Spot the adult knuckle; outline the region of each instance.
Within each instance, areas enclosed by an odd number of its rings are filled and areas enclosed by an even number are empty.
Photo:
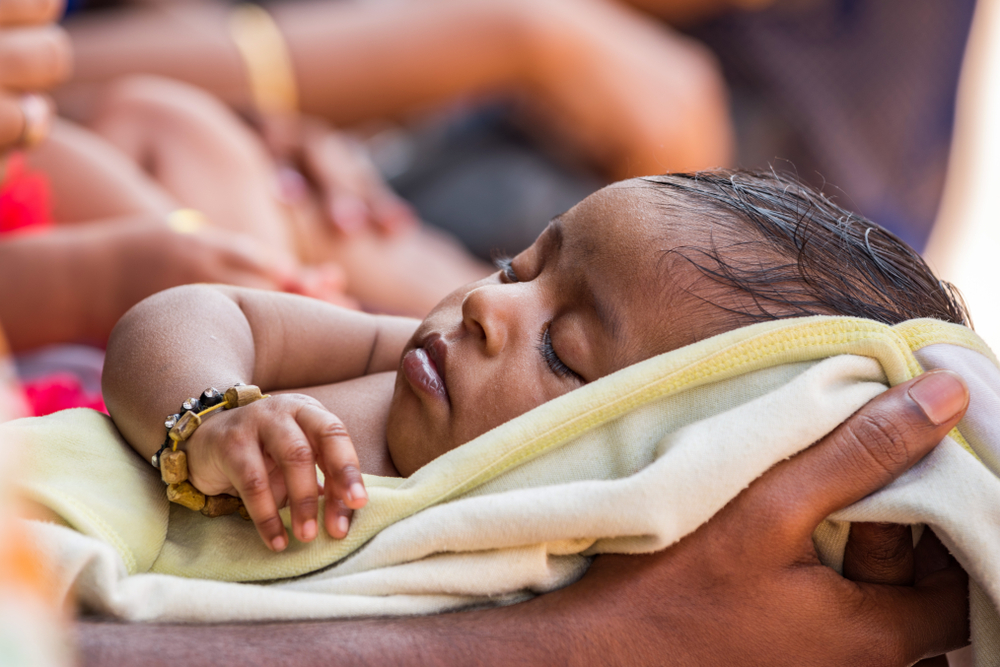
[[[57,30],[52,34],[50,47],[54,64],[52,70],[53,84],[58,83],[65,79],[70,73],[72,69],[72,45],[71,40],[68,34],[61,30]]]
[[[897,423],[878,416],[863,415],[858,415],[846,431],[845,436],[849,438],[855,450],[886,472],[892,472],[909,461],[908,438],[909,432]]]
[[[876,548],[866,553],[855,556],[858,560],[858,565],[866,574],[866,579],[887,583],[892,583],[888,580],[894,580],[903,558],[900,550],[880,549]]]
[[[57,83],[62,75],[62,71],[66,46],[59,33],[47,32],[39,37],[36,47],[31,54],[25,52],[24,57],[30,65],[35,83],[40,87],[46,88]]]
[[[894,564],[898,561],[903,554],[900,548],[894,546],[880,545],[872,545],[863,557],[867,560],[869,565],[875,567],[883,567]]]

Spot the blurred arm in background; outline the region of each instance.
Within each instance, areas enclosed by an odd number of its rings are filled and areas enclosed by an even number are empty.
[[[342,125],[373,118],[394,118],[460,97],[513,96],[524,102],[539,131],[565,142],[612,178],[725,165],[732,161],[732,136],[725,86],[713,57],[704,47],[636,10],[608,0],[491,0],[471,3],[464,0],[440,0],[436,2],[378,3],[302,2],[276,4],[271,10],[289,46],[303,111]],[[190,5],[130,9],[73,19],[68,26],[77,54],[76,77],[59,98],[71,114],[86,119],[102,83],[124,74],[154,73],[187,81],[213,92],[235,108],[249,108],[250,93],[242,61],[229,35],[227,8],[215,5]]]

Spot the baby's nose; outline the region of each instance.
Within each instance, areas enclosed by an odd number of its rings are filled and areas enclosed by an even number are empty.
[[[465,297],[462,304],[463,324],[468,332],[481,339],[484,352],[489,356],[494,356],[502,352],[508,345],[512,334],[516,331],[519,321],[519,308],[518,299],[512,285],[485,285],[472,290]]]

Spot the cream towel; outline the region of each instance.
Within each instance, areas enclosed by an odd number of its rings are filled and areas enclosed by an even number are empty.
[[[24,459],[23,491],[61,514],[78,532],[54,525],[33,524],[32,537],[53,558],[53,576],[68,594],[72,587],[84,607],[129,620],[198,621],[332,618],[362,615],[431,613],[485,603],[505,604],[565,585],[584,573],[591,555],[607,552],[639,553],[662,549],[697,528],[769,467],[814,443],[882,390],[930,368],[953,367],[969,381],[973,400],[960,430],[891,486],[832,516],[814,535],[824,562],[839,570],[850,520],[929,524],[972,576],[973,631],[977,665],[1000,663],[1000,520],[1000,421],[1000,375],[993,355],[968,328],[921,319],[893,327],[851,318],[813,317],[765,323],[730,332],[635,365],[548,403],[433,461],[408,479],[366,478],[371,502],[355,516],[349,537],[341,543],[323,537],[275,556],[262,545],[252,525],[235,516],[209,520],[178,506],[168,508],[157,473],[128,448],[105,417],[82,409],[0,426],[0,438],[20,440]]]

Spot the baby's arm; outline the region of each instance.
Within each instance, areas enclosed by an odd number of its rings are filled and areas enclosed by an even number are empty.
[[[109,341],[103,381],[104,396],[108,409],[125,439],[148,461],[164,439],[164,417],[177,411],[181,402],[211,386],[224,390],[238,381],[258,385],[265,392],[327,384],[396,368],[402,348],[418,323],[413,320],[354,312],[304,297],[223,286],[194,285],[172,289],[149,298],[130,310],[117,325]],[[306,542],[315,536],[317,486],[313,466],[316,462],[330,474],[326,498],[342,500],[352,510],[364,505],[364,497],[351,499],[348,490],[361,481],[356,455],[341,421],[313,399],[291,393],[210,417],[187,443],[192,481],[206,494],[232,489],[240,493],[265,542],[280,550],[288,542],[276,510],[273,492],[287,486],[295,535]],[[327,530],[338,537],[347,531],[337,530],[338,515],[327,515]]]

